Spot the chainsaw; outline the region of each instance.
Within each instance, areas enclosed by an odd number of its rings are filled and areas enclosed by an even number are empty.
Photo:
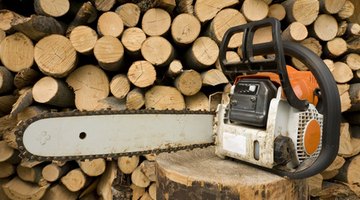
[[[340,104],[338,90],[331,73],[321,59],[308,49],[296,43],[282,42],[280,34],[280,22],[272,18],[230,28],[225,34],[220,47],[219,60],[223,71],[232,84],[230,92],[224,95],[229,101],[223,100],[218,106],[216,111],[164,110],[153,110],[149,109],[116,111],[112,110],[87,111],[49,112],[19,123],[16,138],[22,158],[37,160],[75,160],[99,158],[108,158],[166,152],[205,147],[214,145],[216,154],[221,157],[230,158],[256,166],[282,176],[295,179],[308,177],[317,174],[330,165],[337,155],[339,139],[340,115]],[[238,62],[229,62],[226,57],[226,52],[233,49],[227,48],[232,35],[243,33],[241,51],[242,59]],[[253,41],[256,30],[271,26],[272,34],[272,41],[255,45]],[[286,65],[286,56],[294,57],[302,61],[310,71],[299,71]],[[265,58],[260,60],[255,57],[260,55]]]

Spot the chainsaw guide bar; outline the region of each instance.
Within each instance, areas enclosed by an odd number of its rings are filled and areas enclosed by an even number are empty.
[[[127,156],[151,154],[158,154],[164,152],[173,152],[181,150],[190,150],[196,148],[204,148],[214,144],[212,125],[215,112],[210,111],[170,110],[153,110],[145,109],[143,110],[126,110],[116,111],[112,110],[90,111],[78,111],[78,110],[63,112],[46,112],[24,121],[20,122],[15,132],[17,145],[20,152],[20,157],[29,160],[47,161],[56,160],[60,161],[89,159],[102,158],[112,159],[122,156]],[[169,123],[173,125],[171,132],[164,133],[160,136],[167,134],[165,137],[175,138],[175,142],[166,142],[165,139],[146,134],[149,130],[145,129],[140,129],[143,131],[139,137],[143,137],[154,142],[159,140],[160,144],[156,148],[152,146],[143,147],[138,150],[132,151],[126,148],[120,152],[114,152],[112,149],[110,153],[103,153],[95,154],[91,153],[87,154],[82,153],[78,155],[57,156],[47,155],[38,155],[31,152],[28,146],[40,146],[45,151],[53,153],[46,145],[46,141],[37,141],[45,138],[50,141],[57,131],[51,132],[58,127],[48,125],[51,133],[47,137],[47,130],[37,130],[33,132],[26,138],[36,138],[29,141],[31,142],[25,145],[26,131],[33,125],[44,120],[55,120],[55,125],[59,121],[68,118],[76,121],[76,116],[80,122],[84,118],[93,116],[97,118],[102,115],[107,120],[113,118],[122,118],[130,119],[130,123],[137,123],[128,125],[138,127],[134,129],[139,129],[142,123],[140,119],[137,119],[137,116],[142,116],[156,124],[159,127],[149,131],[155,132],[161,132],[163,121],[156,122],[156,120],[151,118],[152,116],[166,118]],[[192,133],[184,133],[178,130],[183,130],[185,125],[187,130],[201,130],[197,127],[207,127],[205,132],[198,134],[199,140],[194,140]],[[104,133],[99,132],[95,137],[100,139],[92,148],[96,148],[95,146],[104,143],[101,139]],[[63,147],[68,146],[74,146],[67,143],[72,141],[64,135],[63,139],[65,143]],[[70,134],[75,134],[79,141],[85,137],[84,132]],[[116,119],[120,125],[116,125],[119,130],[123,129],[120,120]],[[102,126],[100,129],[104,128],[106,124],[100,125],[97,123],[88,126]],[[119,131],[119,138],[127,135]],[[58,149],[63,154],[60,146],[53,149]],[[129,142],[125,141],[125,143],[134,144],[134,141]],[[204,124],[198,122],[203,118]],[[57,135],[66,133],[63,132],[58,132]],[[66,124],[58,123],[59,125],[66,126]],[[38,140],[34,134],[38,134]],[[39,144],[34,144],[35,141]],[[78,125],[79,127],[84,125]],[[190,121],[190,123],[185,123]],[[149,126],[145,124],[144,126]],[[110,147],[115,149],[115,147]]]

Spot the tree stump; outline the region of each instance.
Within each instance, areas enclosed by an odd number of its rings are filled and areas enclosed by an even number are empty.
[[[307,186],[305,180],[289,180],[242,163],[234,161],[221,159],[215,155],[213,147],[202,149],[195,149],[191,151],[181,151],[174,153],[164,153],[159,155],[156,160],[157,176],[157,199],[250,199],[307,199]]]

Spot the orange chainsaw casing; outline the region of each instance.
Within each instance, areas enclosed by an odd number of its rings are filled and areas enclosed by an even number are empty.
[[[318,98],[315,93],[316,89],[320,88],[319,87],[317,82],[315,78],[311,72],[309,71],[299,71],[288,65],[287,66],[287,71],[290,81],[292,89],[293,87],[294,92],[299,99],[306,100],[314,105],[317,105],[318,99]],[[235,80],[235,85],[239,80],[243,79],[252,78],[260,78],[269,79],[273,82],[277,84],[279,87],[281,84],[280,79],[278,74],[271,72],[259,72],[255,74],[245,75],[236,76],[238,77]],[[285,97],[285,95],[283,92],[283,96]]]

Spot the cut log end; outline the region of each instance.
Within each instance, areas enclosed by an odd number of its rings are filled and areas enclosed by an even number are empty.
[[[169,14],[169,13],[162,9],[158,8],[152,8],[145,12],[143,16],[141,26],[143,30],[147,35],[152,36],[160,36],[165,34],[170,29],[171,23],[171,18]]]

